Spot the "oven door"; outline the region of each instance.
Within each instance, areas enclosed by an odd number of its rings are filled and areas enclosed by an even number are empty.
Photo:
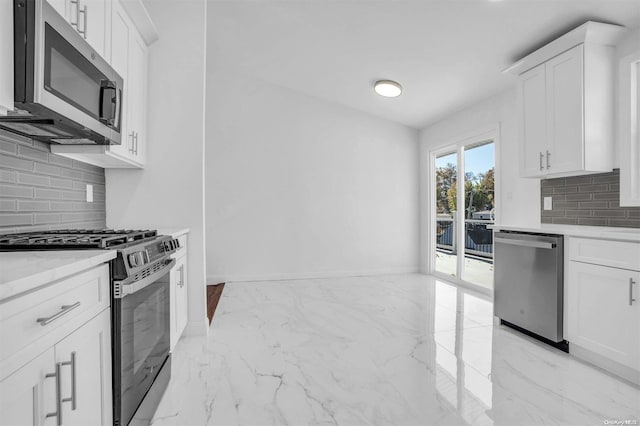
[[[127,426],[152,385],[158,373],[169,355],[170,347],[170,319],[169,315],[170,299],[170,271],[176,261],[172,259],[163,262],[161,266],[156,265],[155,270],[145,277],[131,284],[125,284],[130,289],[121,292],[124,296],[113,299],[113,331],[114,419],[114,424]]]
[[[16,69],[22,69],[20,73],[15,72],[16,107],[25,109],[39,117],[49,117],[45,110],[50,111],[63,122],[67,119],[105,138],[111,143],[120,144],[123,80],[103,58],[98,55],[76,30],[45,0],[14,0],[14,17],[16,35],[24,33],[24,43],[19,45],[16,40],[15,53]],[[53,140],[59,143],[96,143],[100,141],[76,139],[78,134],[72,134],[67,137],[61,137]]]

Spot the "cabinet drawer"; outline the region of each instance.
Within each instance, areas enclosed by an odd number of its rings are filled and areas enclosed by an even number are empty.
[[[569,260],[587,263],[631,270],[640,271],[640,243],[616,241],[581,238],[577,238],[571,237],[569,243]]]
[[[70,327],[77,323],[78,327],[90,318],[109,306],[110,301],[109,294],[109,266],[105,264],[54,283],[25,295],[8,301],[1,306],[0,313],[0,342],[0,362],[5,360],[27,346],[44,338],[62,326]]]

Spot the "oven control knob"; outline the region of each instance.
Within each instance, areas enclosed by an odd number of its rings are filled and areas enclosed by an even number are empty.
[[[179,245],[179,240],[173,239],[174,240],[169,240],[164,242],[164,251],[167,252],[171,252],[176,250],[181,247]]]
[[[130,267],[138,267],[142,266],[146,263],[148,262],[148,256],[145,256],[146,253],[142,251],[139,251],[129,254],[128,258]]]

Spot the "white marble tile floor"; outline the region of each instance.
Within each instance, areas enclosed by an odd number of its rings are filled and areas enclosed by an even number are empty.
[[[615,420],[640,426],[640,390],[566,354],[506,328],[493,325],[492,303],[484,297],[429,276],[413,274],[409,275],[239,283],[226,284],[208,337],[185,337],[179,342],[173,357],[173,377],[152,422],[152,426],[186,425],[292,425],[472,425],[606,425]]]

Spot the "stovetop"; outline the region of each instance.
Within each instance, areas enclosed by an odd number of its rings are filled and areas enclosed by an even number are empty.
[[[94,230],[67,229],[63,230],[40,231],[23,233],[0,235],[0,251],[39,250],[82,249],[118,249],[136,243],[154,240],[157,236],[157,230],[112,230],[108,229]]]

